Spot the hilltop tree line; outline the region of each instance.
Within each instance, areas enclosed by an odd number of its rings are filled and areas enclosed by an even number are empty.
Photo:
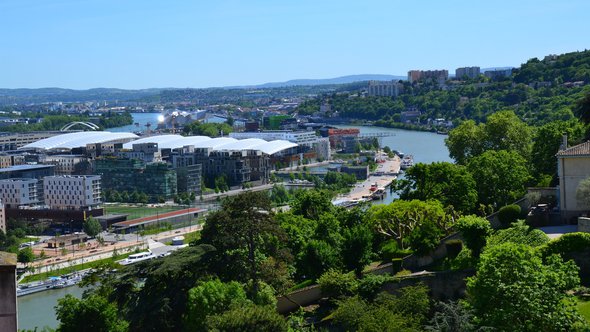
[[[435,84],[427,83],[412,84],[404,82],[400,95],[396,97],[363,96],[360,91],[345,93],[336,93],[328,94],[303,102],[296,110],[299,114],[310,115],[319,111],[322,104],[331,105],[331,112],[337,112],[341,117],[377,121],[376,124],[382,126],[396,126],[401,120],[401,112],[411,109],[416,109],[422,112],[419,122],[425,124],[427,119],[445,118],[457,124],[466,120],[472,120],[478,123],[485,122],[488,116],[500,110],[511,110],[530,125],[542,125],[555,120],[567,121],[575,118],[574,111],[577,101],[590,91],[589,86],[564,86],[564,82],[580,81],[584,84],[590,84],[590,51],[570,53],[542,61],[535,59],[530,60],[514,71],[512,77],[498,81],[492,81],[482,76],[477,80],[453,83],[444,89]],[[550,85],[541,84],[538,82],[546,82]]]

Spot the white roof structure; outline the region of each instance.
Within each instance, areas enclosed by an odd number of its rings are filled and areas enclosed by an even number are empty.
[[[159,135],[143,138],[123,144],[123,148],[131,149],[133,144],[146,143],[157,143],[159,148],[168,149],[180,148],[184,146],[192,145],[196,148],[209,148],[215,151],[230,151],[253,150],[258,150],[266,154],[273,154],[299,145],[283,140],[267,141],[255,138],[239,140],[234,138],[224,137],[212,138],[205,136],[191,136],[169,135]]]
[[[84,147],[88,144],[97,143],[105,143],[113,141],[129,140],[136,139],[138,136],[132,133],[117,133],[102,131],[86,131],[84,132],[79,132],[62,134],[39,140],[35,142],[25,145],[18,149],[37,149],[41,150],[64,149],[71,149],[80,147]]]

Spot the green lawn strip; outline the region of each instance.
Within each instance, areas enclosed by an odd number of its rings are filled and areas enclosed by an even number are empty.
[[[103,259],[94,261],[72,266],[59,269],[48,272],[26,276],[20,283],[25,283],[44,280],[52,276],[57,276],[96,267],[102,264],[106,263],[115,262],[124,259],[133,253],[134,252],[127,253],[108,258]]]
[[[589,322],[590,322],[590,301],[576,297],[576,306],[580,314]]]

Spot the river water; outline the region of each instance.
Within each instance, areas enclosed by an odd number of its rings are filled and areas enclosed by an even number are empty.
[[[444,144],[445,136],[434,133],[365,126],[337,126],[341,128],[359,128],[362,134],[371,133],[385,133],[389,135],[380,139],[382,146],[388,146],[392,149],[413,155],[415,162],[429,163],[439,161],[452,161]],[[67,293],[80,298],[83,290],[76,286],[68,288],[43,292],[18,298],[19,316],[19,329],[26,329],[47,326],[53,328],[58,327],[54,309],[58,299],[64,297]],[[146,130],[145,124],[150,123],[154,129],[158,120],[159,113],[133,113],[134,124],[117,128],[107,129],[113,132],[134,132]],[[387,204],[393,200],[393,195],[388,195],[381,203]]]

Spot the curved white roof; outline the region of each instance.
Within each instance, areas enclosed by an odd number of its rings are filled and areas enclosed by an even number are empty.
[[[46,138],[24,146],[20,149],[34,148],[47,150],[54,149],[70,149],[78,147],[83,147],[87,144],[96,143],[103,143],[115,140],[126,139],[132,140],[122,145],[124,149],[132,149],[133,144],[144,143],[157,143],[159,148],[168,149],[180,148],[188,145],[192,145],[196,148],[207,148],[217,151],[258,150],[266,154],[273,154],[283,150],[297,146],[297,144],[282,140],[268,141],[256,138],[245,139],[239,140],[234,138],[226,137],[212,138],[205,136],[158,135],[136,139],[137,135],[130,133],[90,132],[75,132]]]
[[[138,136],[132,133],[116,132],[118,133],[102,131],[87,131],[85,132],[79,132],[62,134],[39,140],[21,147],[20,149],[41,149],[45,150],[58,149],[71,149],[85,146],[92,143],[103,143],[125,139],[136,139]]]
[[[285,140],[275,140],[273,141],[266,142],[260,146],[256,148],[266,154],[272,155],[272,154],[291,148],[296,147],[299,145]]]
[[[226,151],[237,150],[256,150],[258,146],[268,142],[262,139],[254,138],[250,138],[248,139],[236,140],[238,141],[234,142],[218,146],[216,150]]]

